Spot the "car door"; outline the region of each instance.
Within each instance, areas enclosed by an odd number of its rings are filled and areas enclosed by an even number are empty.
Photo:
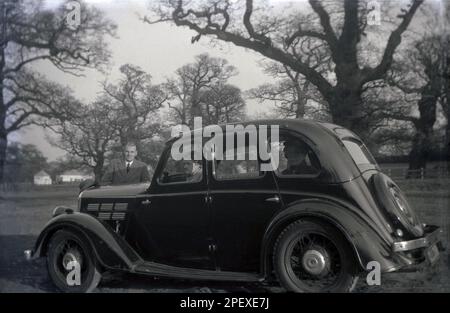
[[[216,263],[218,269],[225,271],[246,272],[255,272],[259,271],[261,244],[265,229],[274,214],[281,208],[281,204],[273,172],[261,172],[260,167],[261,163],[258,158],[251,157],[251,146],[246,143],[244,157],[236,146],[226,147],[224,155],[233,155],[235,160],[215,160],[209,163],[210,169],[209,173],[210,201],[212,212],[212,233],[214,238]],[[227,150],[233,149],[232,154]]]
[[[212,268],[210,249],[211,238],[209,229],[210,223],[210,209],[207,204],[207,194],[206,171],[203,159],[198,161],[190,160],[175,160],[171,154],[170,145],[163,154],[156,171],[148,194],[138,200],[140,204],[137,215],[137,224],[143,225],[145,236],[147,255],[145,259],[174,266],[207,269]]]

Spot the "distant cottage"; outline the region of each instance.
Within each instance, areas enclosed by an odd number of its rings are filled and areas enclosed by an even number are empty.
[[[50,185],[52,184],[52,180],[49,174],[43,170],[40,171],[34,175],[34,184],[37,185]]]
[[[77,170],[68,170],[59,175],[59,181],[63,183],[78,182],[80,182],[87,179],[91,179],[94,177],[91,174]]]

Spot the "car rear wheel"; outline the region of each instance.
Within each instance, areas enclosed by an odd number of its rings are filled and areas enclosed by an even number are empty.
[[[353,252],[347,241],[343,235],[333,227],[316,221],[300,220],[293,223],[283,230],[279,236],[274,247],[274,269],[280,283],[287,291],[298,292],[350,292],[354,287],[358,278],[357,273],[357,268]]]
[[[96,259],[89,244],[87,243],[76,234],[70,231],[64,230],[58,230],[51,238],[48,246],[47,255],[47,265],[49,274],[53,282],[61,291],[68,292],[91,292],[96,288],[101,279],[101,275],[97,263]]]

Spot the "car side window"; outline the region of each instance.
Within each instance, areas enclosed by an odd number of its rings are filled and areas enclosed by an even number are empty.
[[[314,176],[320,173],[321,168],[317,157],[307,143],[299,138],[292,135],[284,135],[280,135],[280,141],[278,142],[279,160],[279,166],[276,172],[277,175],[282,176],[297,176],[301,175]]]
[[[157,180],[160,184],[183,183],[196,183],[202,181],[203,177],[203,171],[202,160],[174,160],[170,152],[164,167],[160,175]]]
[[[224,156],[229,155],[233,155],[233,159],[215,160],[215,168],[213,172],[213,175],[216,180],[231,180],[250,179],[257,178],[264,175],[264,173],[260,171],[260,165],[256,155],[250,152],[247,145],[244,152],[236,148],[228,149],[232,151],[224,151]],[[252,147],[256,150],[253,151],[257,151],[256,147]]]

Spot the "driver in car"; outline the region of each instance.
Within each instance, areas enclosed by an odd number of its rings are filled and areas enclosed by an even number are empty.
[[[201,181],[202,177],[202,166],[201,161],[193,160],[194,161],[186,160],[184,161],[183,162],[183,173],[187,175],[187,181],[195,182],[200,181]]]
[[[296,140],[292,140],[284,142],[284,154],[287,160],[287,168],[281,172],[284,175],[314,174],[317,173],[317,169],[309,165],[306,161],[306,157],[308,153],[309,148],[303,142]]]

